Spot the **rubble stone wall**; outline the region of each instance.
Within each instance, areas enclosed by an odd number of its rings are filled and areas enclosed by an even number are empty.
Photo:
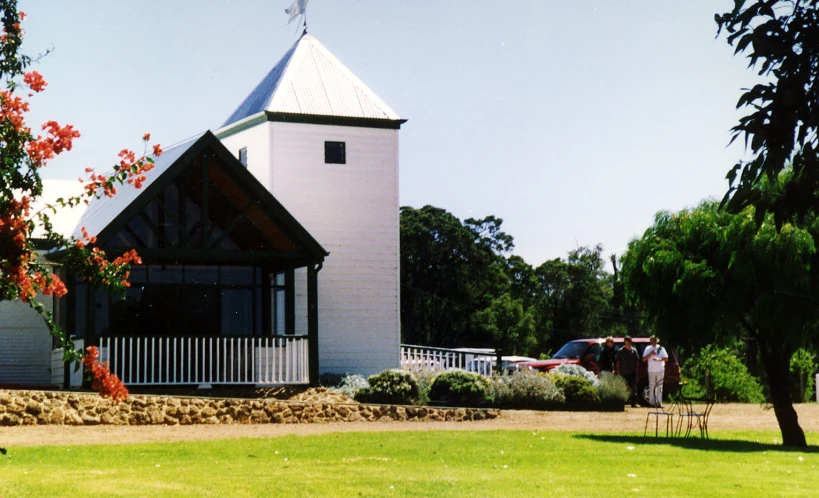
[[[161,396],[130,395],[128,399],[118,404],[94,394],[65,392],[0,390],[0,426],[57,424],[62,425],[152,425],[310,423],[379,421],[466,421],[492,419],[498,417],[498,410],[486,409],[327,403],[320,402],[287,401],[271,399],[196,398]]]

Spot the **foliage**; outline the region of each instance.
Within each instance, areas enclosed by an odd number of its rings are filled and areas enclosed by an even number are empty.
[[[599,378],[594,373],[587,370],[583,367],[575,364],[564,363],[552,370],[553,373],[570,376],[575,376],[585,378],[593,387],[597,388],[599,384]]]
[[[512,238],[501,231],[502,220],[491,216],[480,220],[468,219],[463,222],[444,209],[428,206],[418,209],[404,206],[400,211],[401,269],[401,307],[402,341],[406,343],[433,346],[484,346],[490,338],[473,333],[470,324],[471,315],[476,311],[485,309],[494,297],[501,296],[508,286],[504,257],[513,247]]]
[[[418,404],[425,405],[429,403],[429,389],[434,379],[440,372],[427,368],[413,369],[412,372],[416,379],[418,385],[419,395]]]
[[[790,371],[794,378],[795,384],[795,400],[799,402],[807,402],[813,400],[815,378],[814,375],[816,373],[817,365],[815,361],[815,356],[804,348],[800,348],[795,351],[790,360]]]
[[[570,375],[566,375],[558,373],[554,373],[549,375],[557,387],[563,392],[566,402],[599,402],[600,398],[595,388],[587,378],[580,376]]]
[[[505,354],[519,355],[526,355],[536,343],[535,330],[535,322],[533,310],[524,311],[522,300],[513,300],[510,294],[504,294],[493,300],[487,308],[474,314],[472,319],[475,329],[482,332],[486,336],[490,338],[492,347],[496,350],[499,357]]]
[[[116,403],[128,398],[128,390],[120,381],[116,375],[111,374],[107,366],[99,363],[99,352],[96,346],[91,346],[87,348],[87,354],[83,357],[82,362],[91,376],[92,380],[91,388],[99,392],[100,397],[109,397]]]
[[[354,399],[361,402],[370,403],[393,404],[414,404],[418,399],[419,395],[418,384],[413,374],[407,371],[396,369],[390,369],[371,376],[367,380],[370,387],[361,389],[356,392]]]
[[[598,396],[602,402],[610,401],[614,402],[615,401],[625,403],[631,398],[631,392],[629,387],[624,379],[617,375],[604,375],[599,378],[599,381],[597,388]]]
[[[534,270],[537,284],[536,291],[538,297],[536,319],[539,323],[548,324],[550,331],[548,343],[542,343],[541,349],[561,347],[564,343],[579,337],[594,337],[607,335],[609,328],[618,322],[622,316],[612,312],[613,284],[611,277],[605,270],[605,261],[602,256],[602,246],[598,245],[594,247],[583,247],[570,251],[566,259],[557,259],[546,261]]]
[[[24,32],[21,26],[26,14],[17,10],[17,0],[0,0],[3,33],[0,39],[0,77],[6,89],[0,91],[0,231],[0,301],[20,300],[30,305],[44,320],[58,347],[64,350],[63,361],[77,361],[84,353],[75,349],[67,334],[55,324],[51,311],[34,298],[39,294],[61,298],[68,291],[58,274],[54,273],[55,264],[37,256],[37,246],[42,243],[49,248],[61,248],[65,255],[60,262],[92,285],[105,288],[113,293],[124,292],[131,263],[139,263],[139,256],[131,250],[109,262],[104,251],[95,246],[96,239],[83,230],[81,238],[67,237],[54,231],[49,217],[59,210],[70,209],[92,198],[115,195],[120,184],[140,188],[145,179],[145,173],[153,169],[153,159],[147,156],[150,134],[144,135],[145,151],[141,158],[127,148],[119,153],[120,160],[111,174],[99,175],[87,167],[88,180],[83,180],[83,194],[72,197],[58,199],[35,211],[33,206],[42,204],[43,184],[40,172],[54,157],[73,149],[73,141],[81,135],[72,125],[62,125],[51,119],[38,128],[43,134],[34,134],[25,117],[31,107],[26,99],[44,91],[48,84],[39,72],[27,70],[34,60],[20,51]],[[97,386],[112,388],[106,393],[116,397],[126,392],[116,376],[103,375],[108,369],[90,361]],[[158,156],[162,151],[160,145],[153,145],[153,155]]]
[[[558,389],[551,377],[531,370],[519,369],[510,375],[493,377],[490,389],[490,397],[494,399],[494,405],[500,408],[511,409],[543,409],[554,403],[564,403],[566,399],[562,391]]]
[[[363,376],[356,374],[348,374],[342,377],[337,387],[332,389],[336,391],[347,396],[347,397],[355,399],[356,394],[361,390],[369,388],[371,386]]]
[[[654,225],[639,239],[632,240],[622,260],[622,272],[628,298],[639,303],[655,324],[658,332],[681,346],[695,346],[715,342],[728,342],[739,337],[751,337],[758,345],[770,396],[786,445],[804,446],[805,439],[792,406],[788,361],[796,346],[809,342],[813,328],[819,319],[819,308],[814,303],[819,297],[819,257],[816,250],[819,225],[815,216],[807,216],[797,222],[785,223],[778,231],[772,215],[767,215],[761,225],[757,225],[753,207],[738,214],[720,210],[715,202],[704,202],[700,206],[674,214],[663,211],[656,216]],[[778,188],[778,184],[765,184],[764,188]]]
[[[486,347],[491,344],[498,350],[535,354],[540,351],[556,348],[577,337],[596,337],[617,330],[638,333],[640,314],[622,301],[622,285],[606,271],[601,246],[581,247],[570,252],[566,258],[554,259],[534,268],[518,256],[508,254],[513,247],[513,238],[501,230],[502,220],[491,215],[481,220],[469,219],[462,221],[444,209],[428,206],[418,209],[404,206],[400,216],[402,305],[401,309],[402,339],[404,343],[444,347]],[[522,309],[522,318],[532,315],[532,334],[527,323],[523,330],[514,331],[497,325],[499,315],[517,315],[519,305]],[[621,291],[615,296],[615,283]]]
[[[740,359],[727,348],[720,348],[715,345],[708,345],[686,361],[682,367],[689,382],[685,389],[686,395],[694,397],[705,397],[705,374],[709,371],[714,395],[717,401],[726,402],[761,403],[765,401],[762,387],[757,379],[751,375]]]
[[[428,397],[430,401],[443,403],[449,406],[479,407],[488,405],[492,401],[489,396],[490,382],[484,377],[475,373],[458,370],[451,370],[436,375],[429,388]]]
[[[732,12],[715,15],[719,33],[724,29],[727,33],[727,42],[735,48],[735,54],[745,53],[751,67],[756,67],[763,81],[744,91],[736,106],[751,110],[733,129],[732,141],[742,135],[753,156],[750,161],[737,163],[728,174],[730,189],[724,200],[732,212],[739,213],[748,205],[756,205],[755,217],[758,224],[763,222],[767,213],[773,213],[776,225],[780,227],[794,216],[815,212],[815,193],[819,187],[819,53],[819,2],[799,0],[735,0]],[[793,180],[784,189],[772,191],[757,188],[763,180],[773,181],[789,167],[793,169]]]

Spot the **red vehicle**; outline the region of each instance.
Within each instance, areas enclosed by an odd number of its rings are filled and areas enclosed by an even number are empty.
[[[568,342],[548,360],[520,363],[519,368],[530,368],[544,372],[548,372],[560,365],[566,363],[579,365],[600,376],[600,370],[598,362],[606,338],[594,338],[592,339],[581,339]],[[675,393],[679,390],[681,379],[680,367],[674,351],[667,348],[669,356],[665,369],[665,375],[663,391],[664,396]],[[638,368],[637,384],[638,400],[642,406],[649,406],[647,370],[646,363],[641,362]],[[650,344],[649,338],[639,337],[633,337],[632,343],[642,359],[644,349]],[[614,337],[614,343],[615,352],[623,347],[624,341],[623,337]]]

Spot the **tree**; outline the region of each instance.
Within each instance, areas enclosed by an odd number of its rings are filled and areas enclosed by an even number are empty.
[[[570,251],[566,259],[557,259],[546,261],[534,270],[538,285],[539,300],[537,317],[539,322],[550,324],[549,345],[553,347],[561,347],[566,341],[584,337],[593,337],[607,334],[610,328],[609,321],[612,315],[611,302],[613,294],[611,277],[605,270],[605,262],[602,257],[602,246],[598,245],[594,247],[583,247]]]
[[[722,202],[731,212],[738,213],[751,204],[759,207],[755,212],[757,224],[762,223],[767,213],[773,213],[776,225],[780,226],[792,216],[815,210],[814,194],[819,188],[819,59],[819,0],[735,0],[733,11],[715,15],[719,34],[723,29],[728,33],[726,42],[735,47],[735,54],[747,52],[750,67],[757,67],[766,81],[746,90],[739,99],[737,106],[751,109],[751,113],[743,117],[733,129],[732,141],[743,135],[747,149],[749,145],[754,157],[749,161],[737,163],[728,174],[729,190]],[[790,163],[793,171],[793,179],[779,191],[769,191],[756,188],[764,178],[773,182]]]
[[[81,135],[70,125],[61,125],[52,119],[41,126],[44,135],[35,135],[25,121],[29,106],[28,98],[45,90],[48,82],[36,71],[27,71],[34,60],[20,52],[24,32],[21,25],[26,13],[18,12],[16,0],[0,0],[0,13],[3,31],[0,37],[0,78],[5,85],[5,90],[0,90],[0,301],[23,300],[42,316],[51,333],[65,352],[64,360],[77,362],[86,352],[76,351],[67,334],[54,323],[51,312],[34,299],[38,294],[64,296],[67,290],[51,263],[38,256],[36,244],[43,241],[48,247],[64,248],[67,255],[60,264],[70,267],[92,285],[103,287],[112,292],[124,291],[131,262],[139,262],[139,256],[132,251],[111,261],[95,245],[95,239],[84,232],[80,239],[68,238],[54,231],[48,216],[60,209],[69,209],[94,197],[115,195],[119,185],[139,188],[145,179],[145,173],[153,168],[153,161],[147,154],[149,135],[144,135],[145,153],[140,157],[130,150],[120,151],[120,163],[115,165],[111,174],[99,175],[88,169],[82,195],[58,199],[35,213],[32,209],[44,192],[40,172],[54,157],[72,149],[73,140]],[[83,361],[92,375],[94,388],[117,401],[127,396],[127,391],[116,376],[111,375],[106,367],[97,363],[95,349],[90,348]],[[160,146],[153,146],[154,155],[162,154]]]
[[[515,300],[507,293],[493,300],[487,308],[474,314],[472,322],[476,328],[492,339],[492,345],[496,351],[499,372],[502,367],[501,357],[505,354],[520,355],[528,355],[532,347],[536,345],[534,315],[531,309],[524,310],[521,300]]]
[[[480,220],[468,219],[463,222],[446,210],[429,205],[422,208],[402,207],[400,211],[401,267],[401,308],[402,340],[406,343],[436,346],[481,346],[490,339],[472,330],[470,321],[473,313],[485,309],[492,300],[508,290],[509,281],[505,256],[513,247],[513,239],[501,230],[502,220],[491,216]]]
[[[630,242],[627,253],[622,258],[622,274],[628,298],[642,305],[660,333],[680,344],[702,346],[716,341],[726,343],[745,334],[758,344],[769,393],[785,445],[805,447],[806,441],[793,406],[790,391],[789,359],[795,350],[810,339],[810,334],[819,317],[819,252],[819,218],[809,213],[797,222],[783,223],[778,231],[773,214],[766,214],[758,226],[755,208],[749,207],[736,214],[721,210],[716,202],[706,202],[695,208],[675,213],[661,212],[643,236]]]

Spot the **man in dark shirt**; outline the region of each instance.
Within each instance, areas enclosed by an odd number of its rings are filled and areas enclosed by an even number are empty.
[[[602,375],[603,374],[611,374],[615,371],[616,354],[614,348],[614,340],[612,336],[607,337],[603,348],[600,354],[598,364]]]
[[[623,378],[626,382],[631,392],[630,402],[632,407],[636,407],[636,395],[637,369],[640,362],[639,353],[632,346],[632,340],[630,336],[624,337],[624,346],[616,353],[616,362],[615,373]]]

